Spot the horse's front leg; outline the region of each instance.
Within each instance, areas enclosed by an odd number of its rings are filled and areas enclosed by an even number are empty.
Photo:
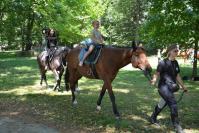
[[[53,90],[55,91],[59,85],[60,81],[59,74],[56,70],[53,70],[54,75],[56,80],[56,83]]]
[[[43,78],[46,85],[47,90],[49,87],[47,81],[46,74],[46,70],[44,74],[43,73]]]
[[[110,99],[112,103],[112,105],[113,111],[116,117],[116,119],[119,119],[120,117],[120,115],[117,109],[117,106],[116,106],[114,93],[113,93],[111,84],[107,84],[107,87]]]
[[[101,109],[101,105],[100,107],[101,103],[101,102],[106,91],[106,87],[105,84],[104,84],[100,93],[99,97],[97,101],[97,108],[96,108],[99,112]]]
[[[65,69],[61,69],[59,73],[59,80],[57,81],[58,85],[58,90],[61,91],[61,80],[64,70]]]
[[[43,82],[43,75],[41,75],[40,85],[42,86]]]

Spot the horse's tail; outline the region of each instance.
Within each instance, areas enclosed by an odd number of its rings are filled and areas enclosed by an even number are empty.
[[[66,58],[71,49],[69,47],[65,46],[63,49],[62,57],[61,61],[62,59],[62,63],[65,67],[67,64]]]
[[[41,54],[37,55],[37,61],[39,69],[41,70],[41,64],[40,55]]]
[[[65,71],[65,87],[68,92],[69,89],[69,73],[68,66]]]

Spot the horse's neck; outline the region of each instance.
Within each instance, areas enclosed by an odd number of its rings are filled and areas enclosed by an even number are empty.
[[[119,61],[121,61],[120,64],[121,64],[120,67],[121,68],[129,64],[130,62],[131,64],[132,53],[132,49],[125,49],[121,60]]]
[[[114,60],[115,64],[118,68],[119,69],[127,65],[131,62],[132,53],[132,49],[128,48],[114,48],[109,50],[110,54],[112,53],[113,55]]]

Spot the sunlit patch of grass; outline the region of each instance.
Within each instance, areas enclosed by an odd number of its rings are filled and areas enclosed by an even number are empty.
[[[83,78],[79,81],[79,86],[81,89],[80,94],[76,95],[78,103],[76,107],[71,106],[71,92],[55,92],[45,88],[45,84],[41,87],[39,84],[40,80],[39,72],[35,57],[31,58],[16,58],[9,58],[0,60],[0,111],[4,113],[9,110],[13,115],[27,114],[38,120],[51,122],[59,126],[65,127],[67,125],[73,127],[79,127],[88,131],[93,132],[145,132],[150,133],[171,132],[172,128],[169,109],[167,108],[160,114],[159,119],[162,126],[158,128],[149,124],[148,119],[152,112],[160,97],[156,88],[151,86],[141,71],[135,71],[121,70],[113,83],[113,89],[115,96],[118,109],[121,114],[121,120],[117,121],[112,112],[112,108],[109,96],[107,91],[102,102],[102,108],[101,112],[96,112],[96,104],[103,82],[98,80],[94,80]],[[199,132],[199,113],[198,115],[199,105],[198,101],[199,99],[199,82],[185,81],[190,93],[184,94],[183,99],[178,105],[181,121],[187,132]],[[52,72],[47,72],[48,84],[52,87],[55,81]],[[185,66],[182,70],[182,75],[187,74],[186,72],[191,71],[190,67]],[[178,99],[180,92],[175,94]],[[62,81],[62,89],[64,86],[63,79]]]
[[[19,66],[14,68],[17,70],[26,71],[30,70],[29,71],[31,70],[31,67],[26,66],[19,67],[21,66]]]

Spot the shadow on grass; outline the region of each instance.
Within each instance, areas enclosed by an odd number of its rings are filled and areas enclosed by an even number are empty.
[[[15,112],[17,111],[21,114],[25,114],[33,117],[38,120],[45,121],[50,121],[56,125],[64,127],[64,126],[75,127],[83,128],[92,130],[93,132],[98,131],[107,131],[107,129],[111,129],[115,131],[121,131],[144,132],[152,132],[150,133],[169,131],[167,130],[172,130],[172,126],[170,122],[169,113],[169,109],[163,111],[161,115],[166,116],[166,117],[160,119],[162,126],[161,128],[157,128],[149,124],[148,119],[149,115],[153,109],[152,105],[157,102],[153,99],[145,99],[142,95],[137,94],[133,92],[127,94],[119,92],[115,93],[117,105],[122,117],[121,121],[115,120],[114,116],[112,112],[112,107],[108,95],[106,94],[103,100],[102,105],[102,109],[100,113],[95,110],[97,97],[98,97],[98,92],[90,90],[91,93],[80,93],[80,95],[77,95],[78,104],[76,107],[72,107],[71,102],[71,95],[54,95],[54,96],[47,94],[29,94],[18,96],[14,94],[0,94],[0,101],[1,112],[10,110]],[[180,117],[182,120],[183,125],[187,128],[198,129],[198,117],[197,108],[194,108],[199,104],[196,102],[191,102],[194,107],[190,107],[191,98],[198,96],[195,94],[191,94],[191,96],[185,98],[180,107]],[[25,105],[26,110],[24,111],[20,109],[20,104],[18,107],[18,103]],[[11,109],[2,105],[5,105],[5,101],[10,101],[9,105]],[[155,94],[151,93],[146,94],[150,97],[154,97]]]
[[[39,78],[38,73],[39,75],[38,67],[36,63],[36,59],[30,58],[11,58],[13,59],[8,59],[0,60],[0,73],[1,77],[0,78],[0,90],[9,90],[14,89],[21,86],[32,85],[34,85],[36,81]]]
[[[132,114],[132,113],[137,112],[137,107],[134,107],[133,111],[129,110],[129,107],[124,108],[121,110],[125,110],[129,113],[122,113],[122,119],[118,121],[114,118],[109,100],[107,97],[104,100],[101,112],[97,112],[95,109],[96,104],[95,103],[97,95],[79,95],[78,100],[80,101],[76,107],[72,107],[70,103],[71,103],[71,96],[52,96],[44,94],[29,94],[21,96],[20,97],[11,95],[4,94],[3,98],[4,97],[14,99],[15,103],[13,102],[9,103],[10,108],[3,106],[3,102],[1,100],[0,105],[3,110],[1,108],[1,113],[5,111],[15,112],[19,115],[25,114],[33,117],[38,120],[45,121],[50,121],[58,125],[73,127],[85,128],[85,130],[90,129],[94,132],[97,131],[107,131],[107,128],[114,128],[111,130],[118,131],[144,131],[159,132],[163,130],[159,129],[151,128],[146,129],[143,127],[147,125],[144,119],[137,119],[129,118]],[[141,117],[139,113],[133,114],[136,117]],[[19,103],[23,104],[23,110]],[[2,100],[1,93],[0,95]],[[120,111],[120,106],[119,109]]]

